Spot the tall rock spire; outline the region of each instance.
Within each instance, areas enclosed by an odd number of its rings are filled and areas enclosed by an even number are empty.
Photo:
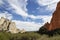
[[[60,28],[60,2],[58,2],[56,9],[53,14],[52,17],[48,30],[50,31],[56,29]]]

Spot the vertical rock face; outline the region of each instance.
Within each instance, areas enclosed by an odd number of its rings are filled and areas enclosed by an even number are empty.
[[[54,29],[59,29],[60,27],[60,1],[57,5],[56,9],[53,14],[52,17],[50,24],[47,23],[43,26],[46,26],[45,28],[49,31],[56,30]],[[47,26],[47,25],[48,25],[49,26]]]
[[[12,33],[18,33],[15,22],[11,22],[9,26],[9,31]]]
[[[25,32],[24,28],[23,30],[19,30],[16,26],[15,22],[10,21],[10,20],[3,17],[1,17],[0,22],[0,31],[4,31],[12,33],[20,33],[18,32],[23,33]]]
[[[16,26],[15,22],[10,21],[10,20],[3,17],[1,17],[0,22],[0,31],[4,30],[5,31],[12,33],[18,33],[20,30],[16,28]]]
[[[1,17],[0,21],[0,25],[2,25],[4,23],[5,19],[4,17]]]
[[[0,29],[1,31],[3,27],[2,27],[5,20],[5,18],[1,17],[0,22]]]
[[[2,26],[3,28],[3,30],[8,30],[8,28],[10,21],[7,19],[6,19]]]
[[[60,28],[60,1],[57,5],[55,12],[53,14],[50,25],[48,30],[53,30],[59,28]]]
[[[46,23],[45,23],[44,27],[48,29],[50,24],[48,22]]]

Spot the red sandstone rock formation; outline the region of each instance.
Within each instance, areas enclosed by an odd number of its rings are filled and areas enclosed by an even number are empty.
[[[53,14],[51,21],[49,28],[49,30],[53,30],[59,28],[60,28],[60,1],[57,5],[57,7],[54,13]]]
[[[50,24],[48,22],[44,24],[44,27],[48,29]]]
[[[49,26],[44,27],[46,28],[46,29],[50,31],[53,30],[60,28],[60,1],[57,5],[56,9],[53,14],[52,17],[50,24],[51,25],[45,24]]]

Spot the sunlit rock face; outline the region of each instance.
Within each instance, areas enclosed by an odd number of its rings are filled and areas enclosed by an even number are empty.
[[[5,20],[5,18],[1,17],[0,22],[0,29],[1,31],[3,27],[2,27]]]
[[[50,24],[48,22],[44,24],[44,27],[48,29]]]
[[[7,18],[2,25],[3,29],[4,30],[8,30],[8,25],[9,27],[10,22]]]
[[[0,25],[2,25],[4,23],[5,19],[4,17],[1,17],[0,21]]]
[[[15,22],[10,21],[10,20],[3,17],[1,17],[0,22],[0,31],[2,31],[2,30],[7,32],[14,33],[19,33],[20,31],[20,30],[16,28],[16,26]]]
[[[57,29],[59,29],[60,27],[60,2],[58,2],[56,9],[53,14],[52,17],[50,24],[47,23],[44,25],[47,30],[50,31]]]
[[[15,22],[11,22],[9,26],[9,31],[12,33],[18,33],[18,28],[17,30]]]
[[[52,16],[51,22],[48,30],[53,30],[59,28],[60,28],[60,1],[57,5],[56,9]]]

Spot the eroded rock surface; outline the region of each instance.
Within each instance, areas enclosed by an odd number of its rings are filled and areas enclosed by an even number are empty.
[[[52,17],[50,24],[49,26],[47,22],[47,24],[44,25],[46,25],[46,29],[50,31],[52,30],[59,29],[60,27],[60,1],[57,5],[56,9],[53,14]]]
[[[49,28],[49,30],[53,30],[59,28],[60,28],[60,1],[57,5],[55,12],[53,14],[51,21]]]
[[[5,30],[3,31],[7,31],[11,33],[18,33],[19,31],[16,27],[16,26],[15,22],[10,21],[10,20],[3,17],[1,17],[0,22],[0,31]]]

